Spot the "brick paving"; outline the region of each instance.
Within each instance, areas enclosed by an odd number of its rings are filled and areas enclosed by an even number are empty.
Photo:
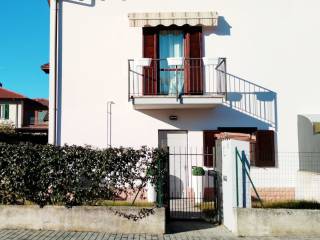
[[[203,240],[274,240],[311,240],[320,239],[320,237],[264,237],[236,237],[233,235],[222,226],[213,227],[210,225],[191,222],[175,222],[169,226],[170,234],[161,235],[141,234],[114,234],[106,233],[84,232],[73,232],[51,231],[18,230],[0,230],[0,240]]]

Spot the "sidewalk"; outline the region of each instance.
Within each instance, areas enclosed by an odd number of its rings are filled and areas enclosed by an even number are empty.
[[[110,234],[104,233],[82,232],[68,232],[46,231],[17,230],[0,230],[0,240],[139,240],[159,240],[163,239],[172,240],[203,240],[201,239],[210,240],[252,240],[314,240],[320,238],[294,237],[285,237],[277,238],[273,237],[265,238],[260,237],[250,238],[239,238],[233,236],[222,227],[216,227],[218,228],[203,229],[179,233],[175,233],[163,235],[133,234]]]

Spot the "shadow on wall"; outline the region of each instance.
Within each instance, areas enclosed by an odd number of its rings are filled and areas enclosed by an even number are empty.
[[[320,114],[316,114],[312,115],[298,115],[297,123],[298,125],[298,135],[299,159],[299,169],[303,171],[307,171],[320,173],[320,166],[319,162],[320,156],[320,134],[314,133],[314,123],[320,122]]]
[[[224,105],[237,110],[267,123],[277,131],[277,94],[273,91],[254,83],[241,78],[230,73],[226,73],[225,87],[227,96]]]
[[[226,21],[225,17],[221,16],[219,16],[218,19],[218,23],[217,27],[211,28],[213,27],[206,27],[205,30],[206,28],[205,34],[208,35],[214,34],[220,36],[230,36],[231,34],[231,30],[232,26]]]
[[[186,188],[185,190],[184,182],[178,176],[174,175],[173,176],[171,172],[169,176],[170,184],[170,193],[169,193],[171,198],[174,198],[178,199],[183,197],[185,193]],[[175,174],[174,172],[173,174]]]
[[[187,109],[171,110],[141,110],[139,111],[149,116],[158,120],[166,123],[178,129],[185,129],[197,131],[208,130],[215,130],[219,127],[256,127],[259,129],[268,129],[270,126],[270,124],[255,118],[247,115],[227,106],[219,106],[212,109],[195,109],[191,111]],[[169,117],[171,115],[176,115],[178,119],[175,121],[170,120]]]
[[[65,2],[71,3],[84,6],[90,7],[94,7],[95,5],[96,0],[62,0]]]

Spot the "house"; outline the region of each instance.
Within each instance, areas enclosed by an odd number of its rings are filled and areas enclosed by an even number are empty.
[[[0,123],[12,125],[17,131],[23,132],[46,133],[48,132],[48,105],[49,103],[47,99],[37,98],[39,99],[31,99],[19,94],[4,88],[1,85],[0,90]]]
[[[49,74],[50,68],[50,67],[48,63],[46,64],[41,65],[41,70],[47,74]]]
[[[266,194],[273,189],[294,198],[295,175],[299,168],[299,156],[281,158],[277,153],[298,153],[297,115],[303,112],[318,113],[318,94],[320,74],[318,64],[320,34],[316,31],[320,26],[318,16],[319,2],[314,0],[307,2],[300,0],[284,1],[270,0],[258,1],[246,0],[235,2],[216,0],[185,1],[179,0],[142,0],[138,1],[68,0],[59,1],[51,0],[51,6],[49,142],[59,145],[65,144],[90,145],[98,147],[121,146],[138,147],[144,145],[152,147],[169,147],[171,154],[180,153],[179,161],[186,162],[186,155],[195,156],[205,154],[194,163],[209,169],[214,168],[216,140],[223,138],[240,139],[250,143],[251,172],[257,188]],[[186,188],[177,195],[193,192]],[[183,170],[183,176],[187,176],[190,172]],[[203,191],[211,192],[209,188]]]

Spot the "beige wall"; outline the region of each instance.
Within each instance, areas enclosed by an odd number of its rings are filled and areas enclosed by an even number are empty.
[[[234,210],[237,212],[237,229],[236,233],[240,236],[268,236],[266,237],[275,236],[290,236],[294,239],[294,236],[315,236],[320,237],[320,228],[314,226],[318,226],[320,219],[320,210],[292,209],[251,209],[239,208]]]
[[[130,220],[124,217],[115,214],[116,211],[129,215],[130,214],[137,215],[142,208],[130,207],[92,207],[84,206],[68,208],[61,206],[46,206],[42,208],[38,206],[8,206],[2,205],[0,208],[0,229],[20,229],[43,230],[70,231],[104,232],[111,233],[138,233],[161,234],[165,233],[165,208],[156,208],[150,215],[136,221]]]

